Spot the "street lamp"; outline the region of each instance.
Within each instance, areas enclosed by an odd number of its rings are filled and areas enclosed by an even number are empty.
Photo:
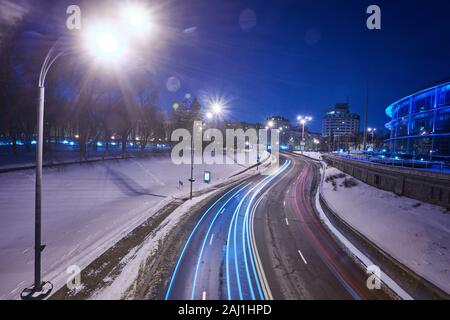
[[[315,148],[316,150],[314,151],[319,151],[317,150],[318,148],[318,144],[319,146],[320,142],[318,139],[314,138],[313,142],[315,146]]]
[[[93,57],[104,62],[118,62],[123,56],[125,52],[126,47],[122,40],[117,36],[117,32],[110,26],[95,26],[90,29],[87,33],[87,37],[85,43],[86,48]]]
[[[377,129],[375,128],[368,128],[367,130],[370,134],[371,132],[372,140],[372,149],[374,152],[375,147],[374,142],[374,135]]]
[[[41,254],[45,247],[41,242],[41,225],[42,203],[42,178],[43,156],[44,115],[45,103],[45,87],[47,75],[54,64],[60,57],[75,53],[63,46],[61,41],[57,40],[47,54],[41,68],[38,82],[39,92],[39,103],[37,117],[36,164],[35,199],[35,236],[34,253],[35,257],[34,270],[34,284],[30,287],[23,290],[21,294],[21,299],[43,299],[51,293],[53,286],[50,282],[41,280]],[[111,32],[115,29],[109,29],[98,27],[91,28],[87,34],[87,47],[94,56],[100,59],[110,62],[116,61],[122,58],[125,49],[124,40],[127,35],[121,34],[122,38],[118,37],[119,33]]]
[[[223,110],[224,106],[222,104],[218,103],[214,103],[211,105],[211,109],[214,114],[219,115],[223,112]]]
[[[305,148],[305,136],[304,138],[305,132],[305,124],[310,121],[312,121],[312,117],[308,116],[304,117],[305,116],[298,116],[297,119],[300,123],[302,126],[302,139],[303,149]],[[305,150],[301,150],[303,151]]]

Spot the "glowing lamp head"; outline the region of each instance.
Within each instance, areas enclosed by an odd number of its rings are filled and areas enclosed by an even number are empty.
[[[216,114],[220,114],[222,111],[223,107],[222,105],[218,103],[214,103],[211,107],[213,113]]]
[[[126,5],[122,11],[122,15],[124,22],[131,32],[135,34],[146,35],[150,33],[150,30],[153,34],[155,30],[154,25],[152,22],[152,17],[149,11],[146,7],[137,5]]]
[[[207,112],[206,115],[207,119],[212,119],[213,117],[213,113],[211,112]]]
[[[95,40],[95,44],[98,50],[105,53],[112,54],[118,51],[118,46],[119,46],[117,41],[112,34],[106,33],[101,33],[97,35]]]
[[[110,62],[117,62],[123,57],[125,50],[125,45],[121,42],[121,38],[118,32],[117,32],[111,27],[102,26],[98,26],[89,30],[87,34],[87,38],[86,45],[89,52],[95,57],[99,60]]]
[[[124,16],[129,24],[131,26],[135,28],[141,28],[145,26],[146,22],[145,16],[144,16],[143,12],[138,9],[137,7],[128,7],[124,9]]]

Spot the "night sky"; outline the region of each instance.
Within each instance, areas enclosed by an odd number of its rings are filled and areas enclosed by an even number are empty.
[[[173,102],[181,99],[187,93],[197,96],[220,96],[228,100],[228,119],[253,122],[262,121],[269,115],[279,114],[294,120],[297,114],[313,116],[312,130],[320,131],[322,114],[337,102],[350,101],[351,109],[363,115],[367,83],[369,87],[370,107],[369,124],[381,129],[388,120],[383,110],[392,102],[415,91],[450,77],[450,2],[446,0],[415,1],[407,0],[368,1],[358,0],[316,0],[312,1],[238,0],[172,0],[168,1],[149,1],[149,6],[154,7],[163,31],[155,42],[155,51],[148,64],[160,89],[159,105],[169,110]],[[366,27],[366,8],[371,4],[380,5],[382,12],[382,30],[369,31]],[[64,19],[65,4],[61,1],[51,13],[62,12]],[[59,23],[64,28],[61,19],[50,19],[40,24]],[[176,81],[172,81],[168,90],[167,82],[170,77],[176,77],[180,82],[179,89]]]
[[[203,0],[197,1],[186,1],[181,10],[187,12],[183,19],[185,27],[196,27],[194,45],[178,49],[186,54],[177,56],[173,72],[181,78],[182,86],[178,95],[165,94],[164,99],[170,99],[186,92],[204,90],[232,98],[230,104],[233,117],[250,121],[261,121],[269,114],[281,114],[293,120],[298,113],[312,115],[316,120],[312,125],[313,129],[320,130],[322,113],[335,103],[349,99],[352,110],[363,114],[367,83],[369,83],[370,109],[370,125],[382,128],[387,120],[384,110],[391,102],[426,86],[450,77],[450,2],[445,0],[420,1],[402,0],[375,1],[382,9],[382,31],[369,31],[366,27],[366,9],[373,1],[350,0],[332,1],[321,0],[307,1],[244,1]],[[247,8],[255,13],[256,25],[249,14],[242,30],[239,17]]]

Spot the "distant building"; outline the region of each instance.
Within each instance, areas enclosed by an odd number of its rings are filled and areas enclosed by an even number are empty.
[[[291,128],[291,125],[289,120],[288,119],[281,116],[275,115],[277,116],[271,116],[267,118],[266,128],[269,130],[279,130],[279,138],[280,144],[282,149],[288,146],[291,136],[290,132]]]
[[[339,103],[335,105],[334,109],[329,111],[324,115],[322,125],[322,137],[356,137],[360,130],[360,115],[350,112],[349,103]]]
[[[225,122],[225,129],[231,129],[235,130],[238,129],[242,129],[245,131],[249,129],[255,129],[257,128],[257,124],[250,123],[239,121],[229,121]]]
[[[386,114],[393,119],[385,125],[391,132],[390,139],[387,140],[391,152],[416,159],[427,159],[450,161],[450,81],[424,90],[403,98],[390,105],[386,110]]]
[[[268,129],[274,129],[287,130],[291,128],[291,125],[289,120],[288,119],[281,116],[272,116],[267,118],[267,125]]]

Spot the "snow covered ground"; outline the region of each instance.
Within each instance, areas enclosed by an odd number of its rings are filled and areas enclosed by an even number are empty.
[[[71,165],[54,168],[45,168],[43,176],[43,243],[47,246],[42,255],[43,280],[52,280],[55,284],[62,283],[70,276],[65,272],[70,265],[77,265],[82,269],[104,251],[170,201],[173,196],[187,195],[189,188],[190,165],[175,166],[167,156],[162,158],[140,158],[79,165]],[[33,280],[34,200],[34,169],[0,174],[0,299],[16,299],[23,288],[31,284]],[[210,186],[203,182],[203,170],[211,171],[212,184],[223,182],[230,176],[245,169],[242,165],[196,165],[194,191]],[[179,190],[179,180],[183,181],[184,187]]]
[[[450,213],[444,208],[420,202],[372,187],[358,180],[356,186],[346,188],[342,184],[345,178],[337,178],[335,191],[331,181],[323,183],[323,194],[327,203],[339,216],[396,259],[423,277],[427,279],[450,294]],[[343,173],[335,168],[327,168],[325,172],[325,178]]]

